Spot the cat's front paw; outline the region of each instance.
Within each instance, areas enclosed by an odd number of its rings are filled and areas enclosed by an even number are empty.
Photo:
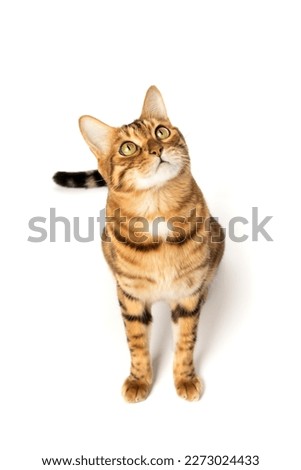
[[[130,376],[126,380],[123,385],[122,390],[122,394],[125,400],[130,403],[134,403],[142,401],[146,399],[150,391],[151,385],[147,382],[143,380],[139,380],[134,378]]]
[[[176,390],[179,396],[188,401],[195,401],[199,400],[202,394],[203,390],[203,386],[201,381],[199,377],[195,376],[193,378],[189,379],[184,379],[176,380],[175,383]]]

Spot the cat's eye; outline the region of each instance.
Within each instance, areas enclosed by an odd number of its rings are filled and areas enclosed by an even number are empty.
[[[122,144],[119,150],[120,154],[121,154],[124,156],[130,156],[134,154],[138,149],[137,145],[135,143],[128,141]]]
[[[163,126],[160,126],[156,128],[155,133],[158,139],[163,140],[169,137],[170,136],[170,132],[167,128]]]

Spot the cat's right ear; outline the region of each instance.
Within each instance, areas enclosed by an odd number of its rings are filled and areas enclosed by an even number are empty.
[[[98,161],[98,168],[102,176],[108,184],[109,178],[107,160],[111,147],[112,138],[114,133],[114,128],[109,126],[95,118],[90,116],[84,115],[79,120],[79,124],[80,130],[84,138],[90,149],[94,154]]]
[[[111,147],[112,135],[115,129],[111,127],[91,116],[86,115],[79,118],[79,124],[80,130],[86,142],[92,151],[96,154],[97,158],[102,156],[106,156],[109,152]]]

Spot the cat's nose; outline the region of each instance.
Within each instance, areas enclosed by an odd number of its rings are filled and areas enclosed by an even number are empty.
[[[154,140],[150,140],[149,142],[148,140],[148,148],[149,154],[159,157],[161,157],[162,151],[163,151],[163,147],[159,143]]]
[[[161,157],[161,156],[163,149],[161,146],[160,148],[152,150],[150,153],[153,155],[160,157]]]

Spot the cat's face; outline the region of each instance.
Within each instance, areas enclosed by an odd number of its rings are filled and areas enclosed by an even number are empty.
[[[167,116],[166,111],[161,95],[155,87],[151,87],[147,92],[140,119],[119,128],[113,128],[89,116],[83,116],[80,120],[80,129],[90,148],[98,159],[99,170],[111,189],[118,191],[142,190],[160,186],[182,174],[189,166],[189,157],[185,141],[178,129],[172,126]]]
[[[165,119],[141,119],[119,129],[116,133],[116,137],[112,143],[111,151],[109,157],[111,164],[110,180],[109,184],[114,188],[123,190],[140,189],[147,189],[151,187],[162,185],[179,175],[183,169],[188,163],[188,156],[186,146],[183,138],[177,129],[173,127],[169,121]]]

